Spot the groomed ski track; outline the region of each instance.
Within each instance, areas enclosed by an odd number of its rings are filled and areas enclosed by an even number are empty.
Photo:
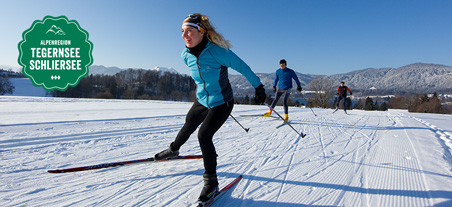
[[[281,120],[262,117],[240,117],[241,114],[260,114],[269,110],[266,106],[236,105],[232,113],[242,125],[250,129],[248,134],[232,119],[228,120],[215,136],[214,141],[217,148],[220,188],[242,174],[243,179],[211,206],[257,206],[261,207],[318,206],[452,206],[452,136],[452,116],[435,114],[414,114],[401,110],[391,110],[387,112],[352,110],[347,115],[340,111],[333,114],[331,109],[315,109],[316,117],[309,109],[289,108],[289,115],[293,128],[308,135],[303,140],[288,125],[275,129]],[[203,160],[186,160],[174,162],[154,163],[63,174],[47,174],[48,169],[63,168],[148,157],[168,147],[182,126],[191,103],[156,101],[136,101],[23,97],[0,97],[3,110],[0,119],[0,206],[194,206],[202,186]],[[181,154],[200,154],[196,132],[181,149]],[[275,107],[276,112],[282,111],[282,107]]]

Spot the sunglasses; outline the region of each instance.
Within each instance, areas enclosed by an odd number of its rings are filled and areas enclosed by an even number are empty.
[[[199,31],[204,32],[206,31],[205,27],[201,24],[201,17],[197,15],[193,14],[189,14],[185,19],[183,25],[186,25],[194,27],[198,29]]]
[[[193,14],[189,14],[185,19],[189,19],[196,20],[198,19],[198,16]]]

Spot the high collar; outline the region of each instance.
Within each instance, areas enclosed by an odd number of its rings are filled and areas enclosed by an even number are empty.
[[[203,48],[204,50],[206,46],[208,42],[208,41],[206,37],[204,37],[202,41],[199,44],[192,48],[187,48],[189,53],[190,53],[196,56],[196,57],[200,57],[199,56],[203,50]]]

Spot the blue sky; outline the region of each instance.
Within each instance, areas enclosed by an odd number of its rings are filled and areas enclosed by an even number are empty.
[[[47,15],[56,16],[65,15],[70,20],[77,20],[82,28],[89,32],[90,40],[94,46],[93,55],[94,65],[115,66],[122,68],[137,68],[172,67],[182,73],[188,73],[188,70],[179,56],[185,45],[181,37],[181,22],[188,14],[197,12],[207,14],[219,32],[233,44],[232,50],[237,54],[257,73],[273,73],[279,66],[279,60],[283,58],[287,60],[288,66],[298,72],[308,74],[327,75],[343,73],[367,68],[398,67],[419,62],[441,64],[452,66],[452,12],[452,1],[446,0],[431,1],[409,0],[359,0],[330,0],[254,1],[240,0],[204,1],[192,0],[188,1],[160,0],[139,1],[95,0],[60,1],[46,0],[27,1],[21,0],[12,1],[0,0],[0,65],[18,66],[18,44],[22,39],[22,33],[36,20],[41,20]]]

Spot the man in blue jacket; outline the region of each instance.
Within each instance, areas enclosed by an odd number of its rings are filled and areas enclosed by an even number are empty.
[[[272,108],[274,108],[280,97],[284,94],[284,100],[283,104],[284,108],[284,120],[288,122],[288,108],[287,101],[289,97],[290,93],[290,89],[292,88],[292,79],[294,79],[297,84],[297,89],[300,93],[302,90],[302,86],[301,88],[300,82],[297,76],[293,70],[287,67],[286,68],[287,63],[285,59],[280,60],[280,69],[277,70],[275,76],[274,84],[273,85],[273,89],[276,94],[275,98],[271,104],[271,108]],[[270,116],[272,112],[272,110],[270,109],[269,111],[263,114],[263,116]],[[276,88],[277,83],[278,85],[278,91]]]

